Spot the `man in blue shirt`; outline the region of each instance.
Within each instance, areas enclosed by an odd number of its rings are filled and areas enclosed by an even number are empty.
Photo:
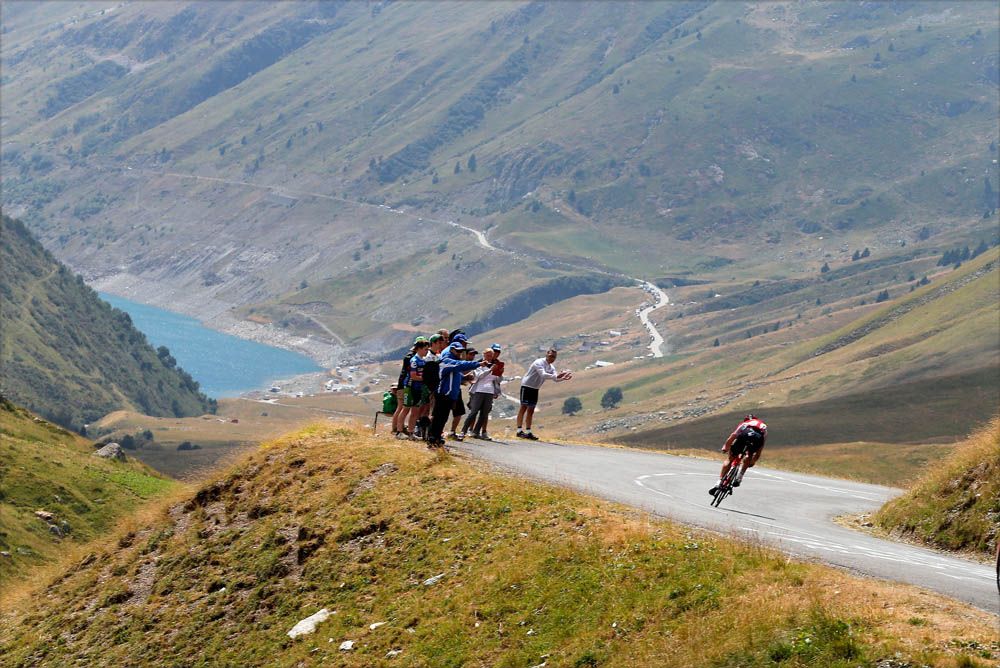
[[[465,349],[467,341],[465,335],[459,334],[443,353],[440,362],[440,380],[435,396],[428,439],[428,448],[444,447],[443,431],[452,411],[453,403],[460,399],[462,378],[464,373],[485,365],[485,361],[466,361],[461,359]]]

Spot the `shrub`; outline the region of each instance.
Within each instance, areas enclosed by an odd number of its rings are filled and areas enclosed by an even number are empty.
[[[623,398],[623,393],[620,387],[610,387],[604,394],[601,400],[601,406],[606,409],[611,409],[616,407],[620,403]]]
[[[573,415],[582,410],[582,403],[578,397],[572,396],[566,399],[562,407],[562,413],[568,415]]]

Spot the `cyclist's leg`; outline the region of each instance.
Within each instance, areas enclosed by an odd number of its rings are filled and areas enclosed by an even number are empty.
[[[740,472],[739,471],[738,481],[741,482],[748,468],[754,466],[759,458],[762,448],[758,448],[746,454],[748,455],[743,460]]]
[[[736,463],[738,459],[738,455],[735,455],[731,452],[727,453],[726,459],[724,463],[720,472],[720,482],[724,480],[731,467]]]
[[[740,469],[737,480],[742,481],[744,475],[749,467],[751,459],[751,455],[746,457],[744,457],[740,465]]]

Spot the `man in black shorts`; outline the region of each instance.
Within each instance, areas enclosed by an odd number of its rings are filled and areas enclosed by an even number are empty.
[[[558,372],[553,365],[557,357],[557,351],[553,348],[548,350],[545,357],[535,360],[521,379],[520,400],[520,406],[516,421],[517,425],[517,437],[532,440],[539,440],[531,431],[533,416],[538,402],[539,390],[543,383],[549,379],[559,382],[571,379],[573,375],[568,371]]]

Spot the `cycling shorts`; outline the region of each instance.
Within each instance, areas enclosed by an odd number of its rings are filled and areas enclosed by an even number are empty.
[[[750,455],[754,455],[762,449],[764,443],[759,439],[737,439],[732,445],[730,449],[730,457],[735,459],[741,455],[745,451]]]

